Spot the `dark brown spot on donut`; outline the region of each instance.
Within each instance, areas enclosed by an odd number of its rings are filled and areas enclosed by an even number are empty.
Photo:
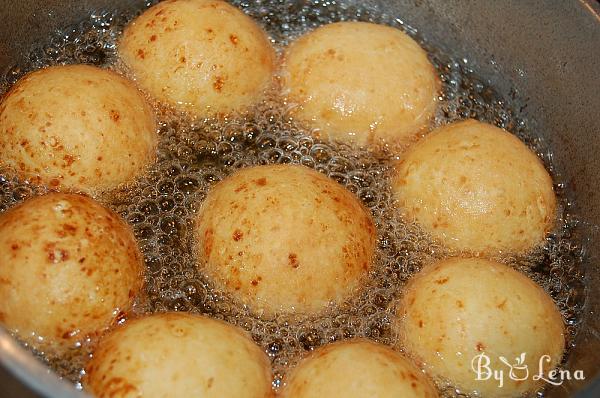
[[[206,256],[210,256],[212,250],[214,239],[214,233],[212,229],[208,229],[205,231],[204,238],[204,251]]]
[[[293,253],[291,253],[288,255],[289,263],[292,267],[293,268],[297,268],[299,267],[299,263],[297,258],[297,254]]]
[[[66,166],[69,167],[75,162],[75,157],[67,154],[68,155],[64,155],[63,159],[65,163]]]
[[[69,252],[63,249],[57,248],[55,243],[48,243],[44,245],[44,251],[46,252],[48,261],[52,263],[57,263],[63,261],[69,260]]]
[[[106,382],[104,391],[108,391],[109,392],[108,396],[113,397],[133,395],[138,395],[139,391],[135,386],[129,383],[125,379],[118,377],[113,377]],[[102,377],[103,381],[107,375],[103,375]]]
[[[70,224],[63,224],[62,227],[63,228],[62,231],[65,235],[70,235],[72,236],[76,234],[78,228],[77,227],[77,226]]]
[[[507,299],[505,299],[495,307],[497,307],[497,308],[502,310],[504,309],[507,302]]]
[[[111,118],[115,123],[119,121],[121,116],[120,115],[119,111],[115,110],[111,110],[110,112],[110,116]]]
[[[266,178],[262,177],[264,178],[261,178],[257,180],[255,180],[255,183],[260,186],[264,186],[268,183],[267,182]]]
[[[238,193],[241,191],[246,189],[247,187],[247,185],[245,184],[243,184],[239,186],[235,189],[236,190],[233,192]]]
[[[214,90],[218,92],[221,92],[224,85],[224,83],[225,79],[221,76],[217,76],[214,81],[213,86]]]
[[[243,237],[243,232],[238,229],[237,228],[234,232],[232,237],[234,241],[240,241]]]

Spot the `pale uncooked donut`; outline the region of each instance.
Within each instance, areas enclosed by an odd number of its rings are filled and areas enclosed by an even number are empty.
[[[268,37],[258,25],[241,11],[223,1],[215,0],[173,0],[161,2],[149,9],[131,23],[125,30],[119,45],[119,53],[140,86],[158,100],[201,117],[240,111],[257,102],[271,83],[276,57]]]
[[[28,74],[15,84],[0,104],[0,164],[14,170],[22,177],[51,186],[88,192],[115,188],[120,184],[130,181],[147,167],[155,158],[155,149],[158,141],[157,128],[152,109],[146,102],[143,96],[131,82],[113,72],[86,65],[53,66]]]
[[[414,219],[437,240],[451,249],[493,255],[500,253],[525,252],[542,243],[555,220],[556,202],[551,178],[538,157],[515,136],[497,127],[473,120],[469,120],[448,125],[435,130],[409,150],[396,165],[396,175],[392,185],[401,210],[407,218]]]
[[[318,130],[314,133],[319,137],[354,143],[361,146],[382,141],[393,143],[404,143],[426,130],[436,108],[440,85],[434,68],[428,60],[426,52],[412,39],[400,30],[387,26],[361,22],[341,22],[323,26],[301,37],[290,45],[285,54],[283,74],[288,101],[298,105],[292,114]]]
[[[524,275],[504,265],[486,260],[453,258],[428,266],[409,281],[397,310],[397,319],[392,326],[399,338],[399,344],[433,376],[448,380],[464,392],[480,391],[482,397],[516,397],[525,392],[534,390],[542,384],[532,377],[538,373],[540,360],[544,354],[549,356],[550,362],[544,362],[545,375],[560,362],[565,346],[563,320],[555,304],[545,291]],[[489,369],[504,372],[504,385],[499,389],[497,379],[477,381],[472,361],[481,353],[490,358]],[[499,357],[505,357],[510,364],[516,364],[516,359],[523,353],[527,354],[521,366],[527,366],[530,373],[526,380],[520,381],[509,377],[510,368],[500,361]],[[522,369],[515,372],[516,378],[525,377]],[[482,356],[482,379],[485,371],[485,360]]]
[[[196,237],[200,268],[219,286],[230,292],[233,296],[256,312],[272,315],[277,312],[313,313],[323,309],[331,302],[340,303],[359,287],[360,282],[370,268],[376,242],[376,232],[371,217],[355,196],[333,180],[307,167],[288,165],[274,165],[246,168],[225,179],[213,188],[199,210],[196,221]]]
[[[388,398],[407,397],[405,398],[429,397],[434,398],[438,396],[435,387],[422,372],[401,355],[388,347],[361,339],[327,345],[316,350],[303,360],[292,370],[280,395],[283,398],[363,398],[367,397]]]
[[[22,340],[41,351],[46,351],[50,354],[71,348],[88,337],[96,337],[106,330],[120,313],[128,311],[142,283],[143,260],[131,230],[118,216],[91,199],[80,195],[54,193],[28,200],[0,216],[0,321]]]
[[[181,398],[195,397],[212,398],[266,398],[272,396],[270,363],[265,353],[242,330],[224,322],[196,315],[180,313],[163,313],[129,321],[123,326],[116,329],[101,341],[91,360],[86,366],[86,375],[83,381],[84,387],[98,398],[122,398],[129,397],[160,398],[164,397]]]

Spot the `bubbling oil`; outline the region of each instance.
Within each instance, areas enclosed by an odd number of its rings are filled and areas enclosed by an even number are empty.
[[[312,138],[306,128],[292,120],[287,106],[274,91],[246,114],[219,119],[197,120],[159,106],[160,135],[157,162],[133,184],[95,198],[120,214],[132,227],[145,258],[145,291],[137,300],[132,316],[165,311],[183,311],[203,314],[235,324],[247,330],[270,357],[274,370],[273,388],[278,389],[285,381],[285,374],[306,352],[328,343],[356,337],[364,337],[388,345],[394,344],[390,326],[393,300],[400,296],[407,280],[425,264],[452,254],[434,242],[413,223],[398,217],[391,189],[391,160],[396,157],[394,148],[384,147],[382,152],[354,149],[343,144],[324,142]],[[214,287],[198,268],[193,250],[193,220],[197,207],[212,186],[240,168],[273,163],[303,164],[329,176],[357,195],[372,214],[378,231],[378,245],[375,263],[363,287],[348,301],[317,316],[290,315],[267,318],[258,317]],[[572,346],[581,318],[584,294],[581,248],[575,235],[576,222],[569,212],[571,205],[563,182],[551,163],[551,153],[540,138],[531,131],[531,123],[522,114],[522,104],[515,92],[505,99],[473,71],[467,59],[459,59],[441,51],[421,38],[418,32],[398,19],[377,10],[328,1],[289,2],[278,0],[255,2],[235,0],[235,4],[263,25],[279,50],[301,34],[323,24],[347,20],[357,20],[387,24],[404,30],[426,48],[443,84],[435,126],[470,117],[491,123],[517,134],[540,156],[553,175],[560,204],[558,226],[548,238],[545,246],[525,256],[497,259],[524,272],[541,285],[553,298],[562,312],[567,328],[568,345]],[[15,65],[4,74],[0,87],[4,92],[27,72],[50,65],[84,63],[120,70],[116,54],[116,43],[124,25],[136,15],[106,12],[95,15],[32,49],[23,64]],[[40,357],[61,376],[79,385],[83,367],[95,342],[87,340],[65,358]],[[0,212],[30,197],[48,192],[45,188],[0,175]],[[454,387],[440,382],[438,386],[444,397],[463,396]]]

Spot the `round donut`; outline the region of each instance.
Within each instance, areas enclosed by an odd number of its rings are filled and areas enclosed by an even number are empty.
[[[0,215],[0,322],[20,339],[34,348],[52,354],[59,353],[75,346],[86,339],[99,336],[121,315],[129,310],[142,284],[143,261],[132,231],[118,215],[89,198],[73,194],[53,193],[28,200]]]
[[[417,221],[420,226],[437,240],[452,250],[488,255],[525,252],[543,243],[547,233],[553,226],[556,216],[556,201],[551,177],[538,157],[522,142],[515,136],[497,127],[473,120],[467,120],[442,127],[431,133],[409,150],[395,166],[393,189],[400,209],[406,218]]]
[[[542,363],[545,376],[560,363],[565,348],[564,329],[562,317],[550,296],[540,287],[526,276],[503,264],[476,258],[453,258],[427,266],[409,282],[397,307],[397,318],[393,324],[393,329],[398,336],[399,344],[411,356],[432,376],[449,382],[464,393],[476,392],[486,397],[516,397],[539,388],[543,382],[532,377],[539,372]],[[489,371],[504,371],[503,384],[500,388],[498,379],[490,377]],[[510,365],[514,365],[512,377]]]
[[[287,100],[296,106],[292,112],[295,117],[315,129],[314,133],[317,137],[351,143],[361,146],[376,144],[381,142],[405,144],[427,130],[436,108],[440,85],[435,69],[429,61],[426,52],[412,39],[400,30],[387,26],[362,22],[340,22],[326,25],[304,35],[291,44],[286,51],[282,73]]]
[[[153,398],[164,397],[182,398],[193,397],[216,398],[265,398],[272,397],[270,363],[265,353],[242,330],[224,322],[196,315],[180,313],[163,313],[128,321],[125,325],[116,329],[101,341],[91,360],[86,366],[86,374],[83,380],[84,388],[99,398],[114,398],[137,397]]]
[[[86,65],[71,65],[50,67],[30,73],[17,82],[0,102],[0,165],[15,171],[21,178],[52,187],[87,192],[94,192],[112,189],[135,178],[155,159],[155,151],[158,140],[157,129],[153,111],[133,83],[113,72]]]
[[[213,187],[197,214],[195,230],[200,267],[218,287],[225,290],[256,313],[271,315],[278,313],[317,313],[332,303],[338,304],[345,300],[360,286],[360,282],[370,269],[376,242],[376,232],[370,215],[354,195],[336,182],[316,171],[303,166],[287,165],[271,165],[242,169]]]
[[[281,398],[360,398],[367,397],[390,398],[402,397],[411,398],[434,398],[438,397],[435,387],[421,371],[401,355],[388,347],[362,339],[358,339],[327,345],[316,350],[298,364],[291,372],[285,386],[280,393]]]
[[[172,0],[161,2],[147,10],[126,27],[118,47],[119,54],[140,86],[158,101],[200,117],[212,116],[244,110],[259,100],[272,81],[276,58],[274,50],[266,34],[252,19],[236,8],[221,0]]]

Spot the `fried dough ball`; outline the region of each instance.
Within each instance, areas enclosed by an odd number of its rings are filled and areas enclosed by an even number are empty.
[[[323,397],[334,398],[361,398],[368,397],[389,398],[404,397],[408,398],[425,397],[438,397],[436,389],[423,373],[401,355],[388,347],[361,339],[331,344],[320,348],[315,351],[292,370],[288,380],[280,395],[284,398],[319,398]]]
[[[224,322],[197,315],[178,313],[163,313],[129,321],[123,326],[117,328],[101,341],[91,360],[86,366],[86,375],[83,381],[84,387],[98,398],[156,397],[251,398],[262,398],[271,397],[271,367],[266,355],[242,330]]]
[[[173,0],[161,2],[150,8],[130,24],[124,31],[118,50],[122,59],[131,70],[139,85],[159,101],[201,117],[240,111],[255,103],[272,82],[276,58],[274,50],[266,34],[252,19],[236,8],[223,1],[215,0]]]
[[[376,232],[370,215],[355,196],[333,180],[308,167],[289,165],[271,165],[243,169],[216,185],[202,204],[197,216],[195,229],[200,268],[220,287],[257,313],[272,315],[276,313],[314,313],[324,309],[330,302],[340,303],[359,287],[361,280],[370,268],[376,241]]]
[[[158,138],[157,127],[152,109],[145,101],[144,97],[131,82],[113,72],[86,65],[71,65],[50,67],[28,74],[15,84],[0,103],[0,165],[14,169],[20,177],[55,188],[59,187],[87,192],[111,189],[132,179],[154,160]]]
[[[285,54],[283,76],[288,100],[298,105],[293,114],[314,128],[318,137],[353,143],[362,146],[382,141],[394,143],[405,143],[426,130],[435,111],[440,85],[435,69],[429,61],[426,52],[412,39],[400,30],[387,26],[362,22],[340,22],[323,26],[301,37],[290,45]]]
[[[399,338],[399,343],[430,375],[448,380],[465,393],[477,391],[484,397],[515,397],[539,387],[541,383],[533,378],[542,362],[546,376],[560,362],[565,346],[563,320],[554,302],[544,290],[526,276],[503,264],[475,258],[452,258],[426,267],[409,282],[397,309],[397,319],[392,326]],[[486,365],[489,370],[505,371],[504,384],[500,389],[498,380],[492,377],[487,380],[478,380],[476,370],[480,370],[481,379],[486,378]],[[515,366],[514,379],[509,376],[510,369],[500,358]],[[524,366],[528,368],[530,373],[526,380],[516,380],[524,377]]]
[[[88,337],[95,337],[107,329],[120,314],[129,310],[133,299],[141,287],[143,261],[131,229],[117,215],[88,197],[72,194],[53,193],[28,200],[0,215],[0,321],[22,340],[38,350],[57,353],[74,346]]]
[[[490,255],[525,252],[542,243],[547,233],[552,227],[555,219],[556,201],[551,177],[538,157],[522,142],[515,136],[497,127],[473,120],[468,120],[439,128],[409,150],[396,165],[396,174],[393,184],[394,193],[405,216],[416,220],[424,230],[450,249]]]

